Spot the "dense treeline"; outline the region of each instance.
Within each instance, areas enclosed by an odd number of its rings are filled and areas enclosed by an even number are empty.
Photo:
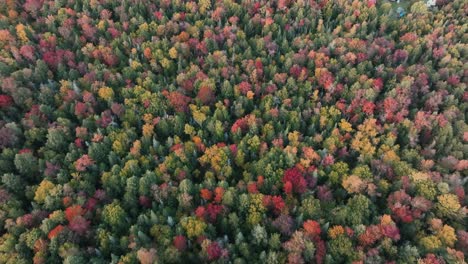
[[[0,1],[0,263],[319,263],[463,263],[468,250],[466,180],[468,172],[467,79],[467,2],[438,0],[434,8],[413,0],[403,15],[394,5],[384,0],[217,1],[67,0]]]

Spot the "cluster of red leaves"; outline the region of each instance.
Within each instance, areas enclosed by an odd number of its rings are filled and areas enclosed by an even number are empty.
[[[2,94],[1,96],[0,94],[0,108],[7,108],[11,106],[12,104],[13,106],[13,100],[11,96]]]
[[[162,93],[169,101],[169,102],[176,112],[183,113],[189,112],[188,111],[188,105],[191,101],[191,98],[177,91],[169,92],[166,90]]]
[[[199,206],[195,211],[195,215],[199,218],[203,220],[208,220],[208,221],[213,223],[217,221],[218,216],[222,214],[224,207],[221,205],[213,203],[209,203],[208,205],[204,206]]]
[[[83,216],[86,211],[79,205],[69,206],[65,211],[65,217],[69,223],[68,228],[69,226],[69,229],[75,232],[80,235],[84,234],[89,228],[90,222],[83,217]]]
[[[263,198],[263,205],[271,210],[277,215],[279,215],[285,207],[285,203],[282,197],[280,196],[276,196],[264,195]]]
[[[305,179],[300,170],[294,167],[293,168],[287,169],[284,173],[282,181],[283,181],[284,185],[284,189],[285,193],[290,194],[294,193],[301,194],[305,192],[306,191],[307,183]]]
[[[387,200],[388,206],[396,219],[400,220],[405,223],[409,223],[416,219],[420,218],[424,212],[428,211],[432,206],[432,202],[424,198],[419,196],[413,198],[409,195],[403,190],[399,190],[389,195]]]
[[[81,172],[85,171],[88,167],[93,165],[96,163],[86,154],[84,155],[76,161],[75,166],[76,170],[80,172]]]
[[[213,90],[210,87],[206,86],[202,86],[199,91],[197,95],[197,97],[203,104],[207,105],[211,104],[214,100],[215,98],[215,94]]]

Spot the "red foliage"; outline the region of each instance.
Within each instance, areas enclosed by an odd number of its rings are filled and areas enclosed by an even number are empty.
[[[82,216],[84,213],[85,212],[83,208],[79,205],[73,205],[75,206],[68,207],[65,211],[65,217],[70,223],[75,217],[79,216]]]
[[[275,196],[265,195],[263,199],[263,205],[268,208],[272,210],[277,215],[281,214],[282,211],[285,206],[285,203],[282,197],[280,196]]]
[[[79,117],[83,117],[87,114],[88,110],[87,110],[88,108],[86,104],[81,102],[77,102],[74,109],[75,111],[75,115]]]
[[[175,110],[175,111],[180,113],[184,113],[188,112],[188,105],[191,101],[191,98],[177,91],[171,92],[164,91],[163,94],[169,101],[171,105]],[[199,94],[200,96],[201,88],[200,90]],[[201,101],[204,103],[206,102]]]
[[[381,232],[384,236],[388,237],[395,241],[400,239],[400,233],[398,227],[395,225],[387,225],[383,226],[380,226]]]
[[[57,50],[59,51],[48,51],[43,54],[43,59],[50,68],[55,70],[57,68],[58,64],[62,62],[62,56],[64,55],[62,50]]]
[[[209,244],[206,250],[207,250],[208,258],[211,261],[216,260],[220,258],[222,254],[222,249],[217,242],[213,242]]]
[[[364,246],[370,246],[373,244],[382,237],[382,234],[379,226],[375,225],[371,225],[366,228],[365,232],[358,237],[360,244]]]
[[[365,114],[370,115],[372,115],[374,113],[375,107],[376,107],[374,103],[369,101],[365,100],[364,104],[362,106],[362,110]]]
[[[248,184],[247,187],[248,192],[254,194],[254,193],[258,193],[257,185],[256,182],[252,182]]]
[[[241,94],[245,95],[249,92],[247,91],[251,91],[251,84],[245,81],[244,81],[239,84],[239,92],[240,90]]]
[[[86,220],[83,216],[77,216],[73,218],[73,220],[69,223],[68,227],[73,231],[80,235],[82,235],[89,229],[90,221]]]
[[[224,189],[221,187],[216,187],[214,191],[215,193],[214,201],[221,204],[222,200],[224,193]]]
[[[320,225],[319,223],[313,220],[308,220],[303,223],[303,225],[304,229],[306,234],[307,234],[312,237],[314,237],[320,235],[321,232]]]
[[[213,222],[215,222],[217,218],[218,215],[222,213],[223,209],[223,206],[217,204],[209,203],[206,208],[207,216],[208,216],[210,221]]]
[[[25,45],[20,48],[20,54],[27,59],[31,61],[35,60],[34,59],[34,47],[30,45]]]
[[[96,123],[102,127],[105,128],[110,125],[110,124],[113,120],[112,119],[112,114],[110,110],[106,110],[101,113],[101,118],[97,120],[97,122]]]
[[[85,171],[88,167],[93,165],[96,163],[86,154],[84,155],[76,161],[75,167],[77,171],[81,172]]]
[[[187,240],[184,235],[179,235],[174,237],[173,242],[174,247],[176,248],[181,252],[185,251],[187,247]]]
[[[11,106],[12,104],[13,106],[13,100],[11,96],[2,94],[1,96],[0,94],[0,109],[3,108],[7,108]]]
[[[322,240],[317,236],[318,237],[315,237],[314,241],[316,245],[316,251],[315,255],[316,263],[319,264],[323,263],[326,253],[326,245],[324,241]]]
[[[140,196],[139,199],[139,204],[144,207],[146,208],[150,208],[151,206],[151,202],[150,198],[149,198],[146,196]]]
[[[200,195],[203,199],[208,201],[211,200],[212,196],[212,192],[209,190],[205,188],[200,190]]]
[[[306,190],[307,183],[301,172],[296,168],[295,167],[293,168],[287,169],[284,173],[283,179],[282,180],[285,185],[285,192],[286,190],[286,186],[288,182],[292,185],[292,189],[295,193],[300,194],[304,193]]]
[[[289,181],[285,183],[284,186],[284,192],[288,195],[292,194],[293,187],[291,181],[290,183]]]
[[[48,233],[48,237],[50,240],[59,234],[64,228],[64,227],[65,226],[59,225],[57,226]]]
[[[211,104],[214,100],[215,99],[215,95],[213,91],[210,87],[206,86],[202,86],[199,91],[197,95],[197,97],[203,104],[207,105]]]
[[[23,5],[24,10],[29,13],[34,14],[42,8],[44,1],[45,0],[26,0],[26,1]]]
[[[318,81],[319,85],[323,87],[324,89],[329,90],[331,87],[334,81],[333,75],[328,70],[324,70],[322,71],[321,71]]]
[[[206,215],[206,211],[205,207],[201,206],[199,206],[195,211],[195,215],[199,218],[203,220],[205,219]]]
[[[87,211],[93,211],[95,208],[97,204],[97,202],[98,202],[96,198],[90,197],[92,198],[89,198],[85,205],[86,212]]]

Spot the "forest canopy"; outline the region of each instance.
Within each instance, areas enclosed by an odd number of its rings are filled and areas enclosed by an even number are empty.
[[[468,179],[467,0],[414,1],[404,0],[398,3],[385,0],[276,0],[272,1],[224,0],[121,0],[0,0],[0,263],[16,264],[69,263],[239,263],[464,263],[468,253],[467,184]]]

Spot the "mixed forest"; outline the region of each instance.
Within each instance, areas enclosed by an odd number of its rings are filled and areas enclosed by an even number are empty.
[[[405,8],[386,0],[256,0],[120,0],[1,0],[0,5],[0,264],[88,263],[148,264],[159,263],[388,263],[448,264],[465,262],[468,255],[467,209],[468,169],[468,60],[468,2],[463,0],[437,0],[433,6],[423,1],[401,0]]]

